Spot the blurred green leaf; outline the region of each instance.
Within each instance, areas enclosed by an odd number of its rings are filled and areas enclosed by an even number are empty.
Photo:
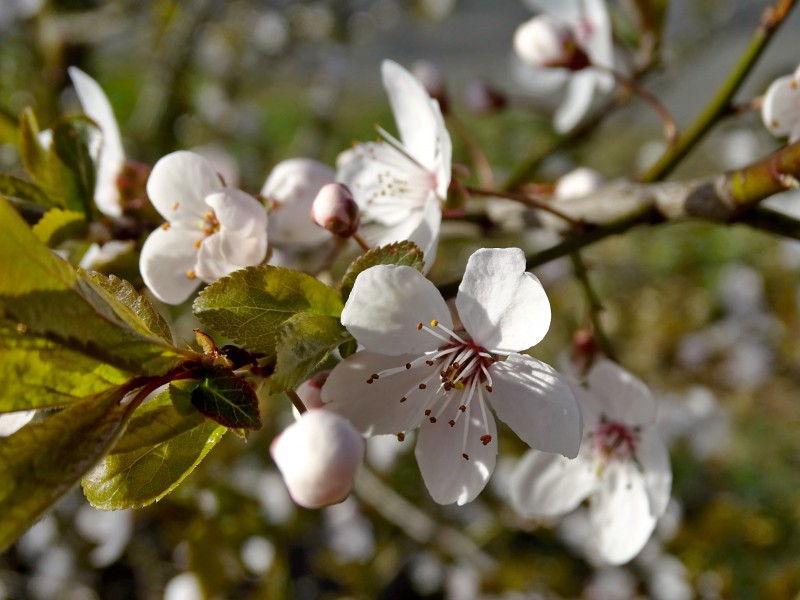
[[[53,129],[53,142],[48,158],[49,174],[53,192],[59,195],[62,206],[68,209],[82,212],[90,218],[94,205],[94,194],[96,178],[95,165],[90,149],[93,141],[99,138],[100,133],[96,124],[86,117],[72,117],[57,124]]]
[[[258,429],[262,426],[259,411],[258,399],[251,385],[243,379],[232,374],[231,370],[223,369],[216,369],[201,380],[198,385],[191,393],[191,403],[200,413],[226,427],[246,429]]]
[[[275,371],[269,382],[273,393],[294,388],[317,372],[333,350],[351,338],[348,332],[340,323],[338,318],[327,316],[310,315],[301,313],[294,316],[282,325],[278,336],[277,347],[277,362]]]
[[[74,351],[68,347],[24,331],[14,323],[0,318],[0,413],[27,409],[62,406],[105,391],[130,379],[131,375]]]
[[[0,173],[0,194],[5,198],[33,204],[44,207],[52,206],[52,202],[47,195],[38,185],[13,176],[5,173]]]
[[[168,392],[164,392],[139,408],[130,420],[124,434],[113,449],[82,481],[84,493],[92,505],[102,510],[113,510],[143,507],[161,499],[178,486],[194,469],[226,432],[226,428],[205,419],[195,411],[190,415],[183,415],[176,411],[170,400]]]
[[[86,274],[79,274],[42,244],[7,202],[0,200],[0,261],[4,266],[0,273],[0,313],[34,336],[43,338],[131,373],[141,375],[162,375],[184,360],[187,353],[160,339],[148,320],[137,314],[135,301],[130,307]]]
[[[45,189],[50,189],[50,177],[48,165],[48,153],[43,147],[39,136],[40,132],[36,117],[31,108],[26,108],[21,115],[19,137],[21,159],[25,169],[33,180],[41,187]],[[52,206],[55,204],[51,203],[46,206]]]
[[[48,211],[38,222],[33,228],[34,234],[38,237],[41,242],[50,247],[56,247],[67,239],[79,237],[85,233],[87,226],[86,216],[83,213],[55,208]]]
[[[19,138],[19,124],[17,118],[9,111],[0,105],[0,143],[17,145]]]
[[[348,298],[357,277],[363,271],[376,265],[398,265],[409,266],[422,272],[424,265],[424,257],[423,253],[416,244],[410,241],[401,241],[370,250],[353,262],[347,270],[342,280],[341,287],[341,295],[345,302]]]
[[[0,551],[4,550],[52,505],[71,489],[113,445],[120,435],[133,408],[133,404],[120,405],[121,391],[117,387],[99,397],[76,404],[48,417],[41,423],[30,424],[11,436],[0,439],[0,515]]]
[[[201,322],[235,341],[250,351],[271,356],[275,355],[276,336],[281,325],[296,314],[301,313],[335,317],[340,316],[343,305],[336,291],[312,277],[294,270],[270,266],[258,266],[237,271],[207,287],[194,302],[194,312]]]

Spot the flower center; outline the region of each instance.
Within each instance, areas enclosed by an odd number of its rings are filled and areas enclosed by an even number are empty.
[[[635,451],[639,440],[639,428],[625,425],[616,421],[609,420],[602,414],[598,428],[591,434],[595,450],[606,460],[617,460],[624,461],[632,459],[635,455]]]
[[[461,453],[464,460],[470,460],[466,449],[471,427],[482,422],[478,438],[485,447],[493,440],[488,430],[488,415],[484,393],[492,393],[491,365],[496,361],[486,349],[474,343],[472,339],[463,337],[434,320],[428,325],[419,322],[416,330],[433,336],[442,342],[438,349],[429,351],[403,366],[387,369],[371,375],[365,382],[371,384],[377,380],[409,370],[424,368],[425,373],[419,382],[412,386],[398,401],[402,404],[417,395],[424,395],[420,398],[424,415],[434,425],[446,418],[451,428],[456,426],[460,419],[464,419]],[[479,411],[473,420],[473,411]]]

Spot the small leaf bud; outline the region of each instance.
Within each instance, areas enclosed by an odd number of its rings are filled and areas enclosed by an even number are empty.
[[[355,474],[363,459],[365,448],[364,438],[344,417],[327,410],[321,409],[304,412],[300,419],[285,429],[271,444],[270,453],[283,477],[292,499],[298,504],[307,508],[317,508],[341,502],[351,491]]]
[[[359,208],[347,186],[337,183],[332,183],[323,186],[319,191],[311,207],[311,218],[318,225],[329,231],[338,237],[347,238],[353,235],[358,229],[360,219]]]
[[[561,67],[576,71],[587,67],[590,62],[586,54],[579,46],[574,33],[569,27],[556,21],[545,15],[540,15],[524,23],[516,30],[513,43],[516,53],[523,61],[532,66],[542,68]]]

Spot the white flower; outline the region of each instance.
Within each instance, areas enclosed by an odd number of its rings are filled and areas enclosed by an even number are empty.
[[[537,277],[525,271],[525,257],[520,249],[480,249],[470,257],[455,303],[465,331],[456,334],[446,302],[431,282],[411,267],[382,265],[365,270],[358,277],[341,316],[343,324],[364,348],[336,365],[322,389],[326,407],[347,417],[366,435],[398,433],[420,427],[416,456],[424,481],[434,500],[442,504],[471,502],[483,488],[494,469],[497,450],[495,421],[486,404],[530,446],[575,457],[581,438],[581,419],[578,404],[569,388],[551,367],[520,352],[540,342],[550,326],[550,305]]]
[[[433,264],[437,248],[441,221],[440,200],[445,200],[451,177],[452,145],[438,103],[429,96],[421,84],[412,74],[396,63],[385,59],[382,64],[382,76],[399,132],[400,141],[380,129],[385,142],[363,143],[341,154],[337,162],[337,179],[349,187],[362,211],[362,227],[360,231],[369,244],[380,245],[403,240],[412,240],[424,251],[426,270]]]
[[[0,437],[6,437],[15,433],[30,422],[36,414],[36,410],[34,409],[0,414]]]
[[[99,84],[91,77],[76,67],[70,67],[68,71],[84,113],[96,123],[102,134],[96,161],[96,169],[95,202],[99,210],[104,214],[111,217],[118,217],[122,215],[122,207],[117,180],[125,164],[125,155],[118,125],[109,101]]]
[[[790,143],[800,139],[800,83],[800,66],[792,75],[780,77],[771,84],[763,98],[762,107],[762,119],[764,124],[771,133],[776,136],[789,136]]]
[[[672,478],[668,451],[654,427],[656,402],[643,382],[612,362],[603,359],[594,365],[587,378],[588,388],[573,386],[580,402],[585,428],[580,452],[575,460],[568,460],[558,455],[531,451],[524,456],[512,477],[511,502],[517,511],[528,517],[556,517],[572,511],[586,498],[590,498],[590,519],[594,546],[602,559],[611,564],[623,564],[633,558],[644,546],[668,504]]]
[[[604,0],[526,0],[531,9],[542,12],[534,20],[544,16],[557,28],[570,31],[577,46],[588,59],[590,64],[601,68],[586,67],[579,70],[572,70],[561,67],[545,70],[530,65],[524,72],[534,86],[543,73],[547,73],[546,77],[549,88],[560,79],[562,85],[567,85],[566,96],[554,115],[554,128],[560,132],[567,132],[577,125],[589,110],[596,91],[607,92],[613,88],[614,77],[608,70],[613,68],[614,63],[611,21]],[[515,47],[526,41],[525,29],[530,27],[529,22],[520,26],[522,41],[515,43]],[[529,52],[519,53],[524,61]]]
[[[210,161],[202,156],[186,151],[179,151],[165,156],[156,163],[147,184],[148,195],[154,207],[168,221],[163,226],[153,231],[143,246],[140,259],[140,270],[145,283],[157,298],[169,304],[178,304],[187,299],[201,281],[210,283],[236,270],[263,262],[267,248],[267,215],[261,204],[251,196],[237,189],[224,186]]]
[[[271,244],[287,248],[313,248],[331,239],[330,234],[316,225],[312,220],[310,214],[312,204],[319,191],[324,185],[335,182],[335,174],[332,168],[316,160],[304,158],[293,158],[278,163],[271,172],[260,193],[272,203],[270,214],[268,233]]]
[[[342,501],[350,492],[355,474],[363,459],[365,447],[364,439],[347,420],[331,412],[323,410],[311,410],[304,413],[299,419],[284,430],[272,443],[270,452],[283,477],[290,494],[296,503],[307,508],[317,508]]]

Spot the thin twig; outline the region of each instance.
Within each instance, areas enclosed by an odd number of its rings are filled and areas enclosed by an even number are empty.
[[[470,186],[464,186],[463,189],[473,195],[487,197],[497,197],[512,200],[520,203],[531,208],[539,209],[550,213],[565,221],[578,230],[583,224],[579,221],[572,218],[557,209],[549,202],[535,198],[523,193],[475,188]]]
[[[580,283],[587,301],[587,313],[591,324],[595,339],[606,356],[611,359],[616,360],[615,353],[608,337],[605,332],[600,319],[600,314],[604,309],[598,295],[591,284],[586,266],[580,253],[577,251],[570,254],[570,258],[572,262],[574,274]]]

